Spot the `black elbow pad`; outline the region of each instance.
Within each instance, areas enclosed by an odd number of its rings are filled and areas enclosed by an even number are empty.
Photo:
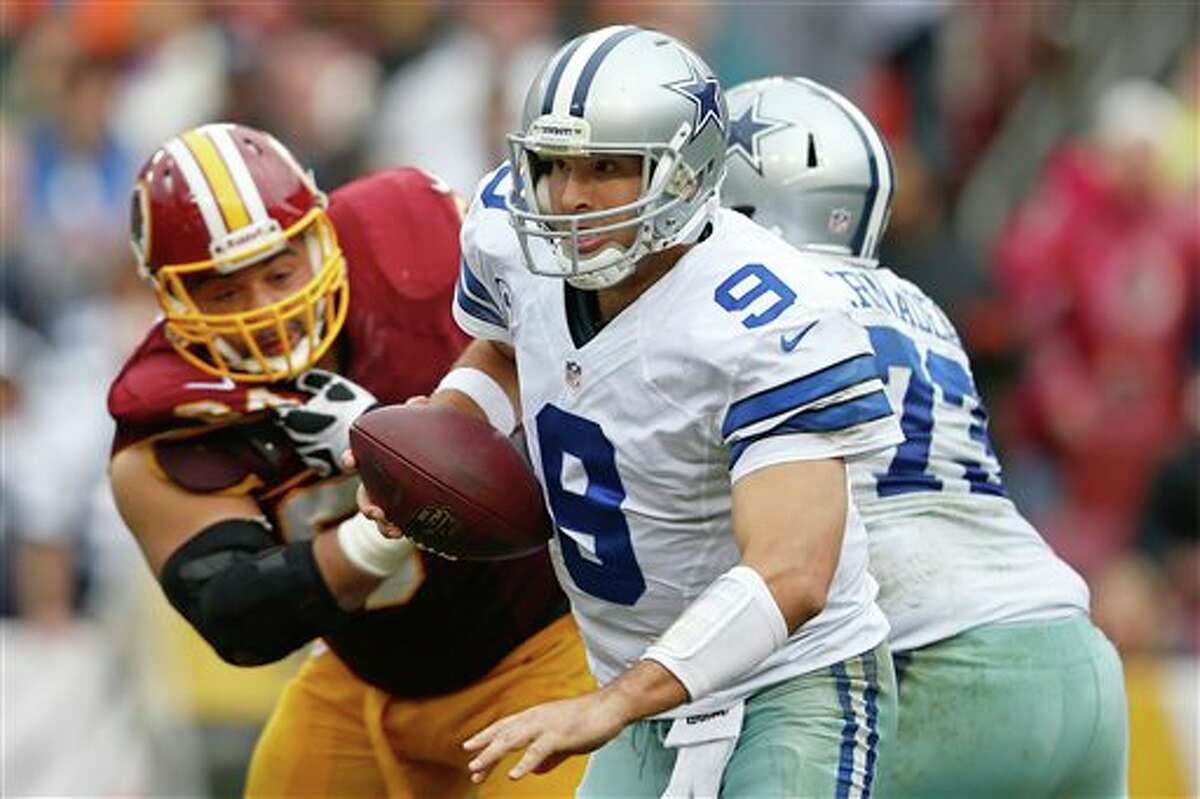
[[[159,580],[168,599],[225,661],[238,665],[260,665],[278,660],[332,628],[343,615],[317,568],[311,540],[279,546],[264,523],[253,519],[230,519],[213,524],[188,540],[166,560]]]

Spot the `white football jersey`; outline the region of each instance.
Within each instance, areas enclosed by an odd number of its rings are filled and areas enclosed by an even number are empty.
[[[954,328],[942,310],[917,287],[888,270],[846,265],[824,270],[842,283],[852,316],[868,330],[893,408],[900,414],[906,442],[851,464],[853,495],[870,533],[871,571],[880,584],[879,602],[892,625],[891,641],[894,651],[919,647],[984,624],[1050,618],[1088,611],[1088,592],[1084,580],[1054,554],[1005,494],[1000,466],[988,438],[987,415],[975,387],[969,361]]]
[[[832,303],[845,303],[840,284],[804,262],[805,257],[739,214],[720,210],[709,237],[692,248],[666,275],[580,347],[573,342],[566,312],[566,284],[559,279],[534,276],[526,269],[503,203],[510,187],[507,165],[486,177],[463,225],[463,268],[453,314],[468,333],[512,344],[516,351],[524,428],[531,455],[559,533],[549,546],[559,579],[570,598],[597,679],[604,684],[637,662],[646,650],[714,580],[741,560],[731,525],[731,485],[737,478],[758,468],[792,460],[863,456],[899,442],[901,435],[878,374],[866,332]],[[664,715],[675,716],[704,712],[790,677],[825,667],[874,647],[887,636],[886,620],[874,602],[877,587],[868,573],[866,533],[854,509],[848,513],[841,556],[824,610],[737,684]],[[534,240],[534,257],[553,257],[547,245]]]

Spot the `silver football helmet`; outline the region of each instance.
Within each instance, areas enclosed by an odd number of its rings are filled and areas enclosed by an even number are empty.
[[[717,207],[716,192],[724,176],[728,116],[722,90],[711,69],[690,48],[660,32],[623,25],[607,27],[573,39],[552,56],[532,85],[525,101],[521,131],[508,137],[515,174],[509,204],[511,222],[519,238],[527,266],[533,273],[564,278],[577,288],[609,288],[632,274],[639,260],[649,253],[697,240]],[[620,207],[576,213],[553,213],[546,180],[553,158],[604,154],[634,155],[642,158],[642,187],[638,200]],[[580,236],[632,229],[637,233],[629,247],[613,245],[586,255],[579,251]],[[530,249],[531,239],[550,243],[555,258],[535,260]]]
[[[892,160],[886,142],[863,113],[845,97],[814,81],[792,77],[772,77],[739,85],[728,93],[730,124],[728,175],[722,194],[722,204],[746,214],[795,246],[837,253],[872,262],[888,221],[895,184]]]

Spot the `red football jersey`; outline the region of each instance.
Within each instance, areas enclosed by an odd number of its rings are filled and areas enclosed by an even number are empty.
[[[384,404],[431,392],[467,341],[449,314],[460,262],[458,199],[418,169],[395,169],[357,180],[332,193],[329,212],[346,256],[350,291],[349,315],[334,347],[337,371],[370,390]],[[355,512],[356,477],[316,478],[265,411],[278,400],[301,397],[284,383],[263,387],[218,380],[185,362],[171,347],[159,322],[126,364],[109,391],[109,409],[117,423],[114,451],[149,439],[160,472],[193,493],[245,493],[255,498],[283,541],[299,540],[328,531]],[[414,551],[409,562],[372,595],[365,610],[347,614],[325,640],[358,676],[399,696],[420,696],[453,691],[479,678],[514,647],[567,610],[545,553],[499,564],[452,561]]]

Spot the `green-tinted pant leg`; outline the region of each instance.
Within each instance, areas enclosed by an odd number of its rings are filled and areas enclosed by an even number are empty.
[[[1122,663],[1116,649],[1100,630],[1090,623],[1075,626],[1079,646],[1092,653],[1093,678],[1091,690],[1087,690],[1086,682],[1078,688],[1084,702],[1093,697],[1098,707],[1097,720],[1091,731],[1090,742],[1079,763],[1058,787],[1054,795],[1065,797],[1128,797],[1128,716]],[[1089,731],[1080,729],[1081,736]]]
[[[1106,639],[1083,615],[1067,619],[988,626],[897,656],[900,694],[899,729],[888,770],[891,793],[899,797],[977,797],[1124,796],[1126,729],[1123,686],[1119,659]]]
[[[625,728],[619,735],[592,754],[576,795],[582,799],[624,799],[660,797],[669,782],[677,752],[662,745],[671,722],[663,721],[639,721]]]
[[[890,653],[886,644],[828,668],[794,678],[756,693],[747,702],[741,735],[724,773],[721,795],[727,799],[755,799],[771,797],[819,797],[833,799],[854,799],[884,795],[879,788],[880,768],[896,731],[897,715],[895,678]],[[676,752],[662,745],[670,722],[643,721],[629,727],[592,755],[577,796],[587,799],[658,798],[669,783]]]
[[[838,799],[879,796],[879,772],[896,729],[896,693],[891,656],[885,644],[827,669],[798,677],[758,693],[749,701],[742,735],[724,775],[721,797],[826,797]]]

